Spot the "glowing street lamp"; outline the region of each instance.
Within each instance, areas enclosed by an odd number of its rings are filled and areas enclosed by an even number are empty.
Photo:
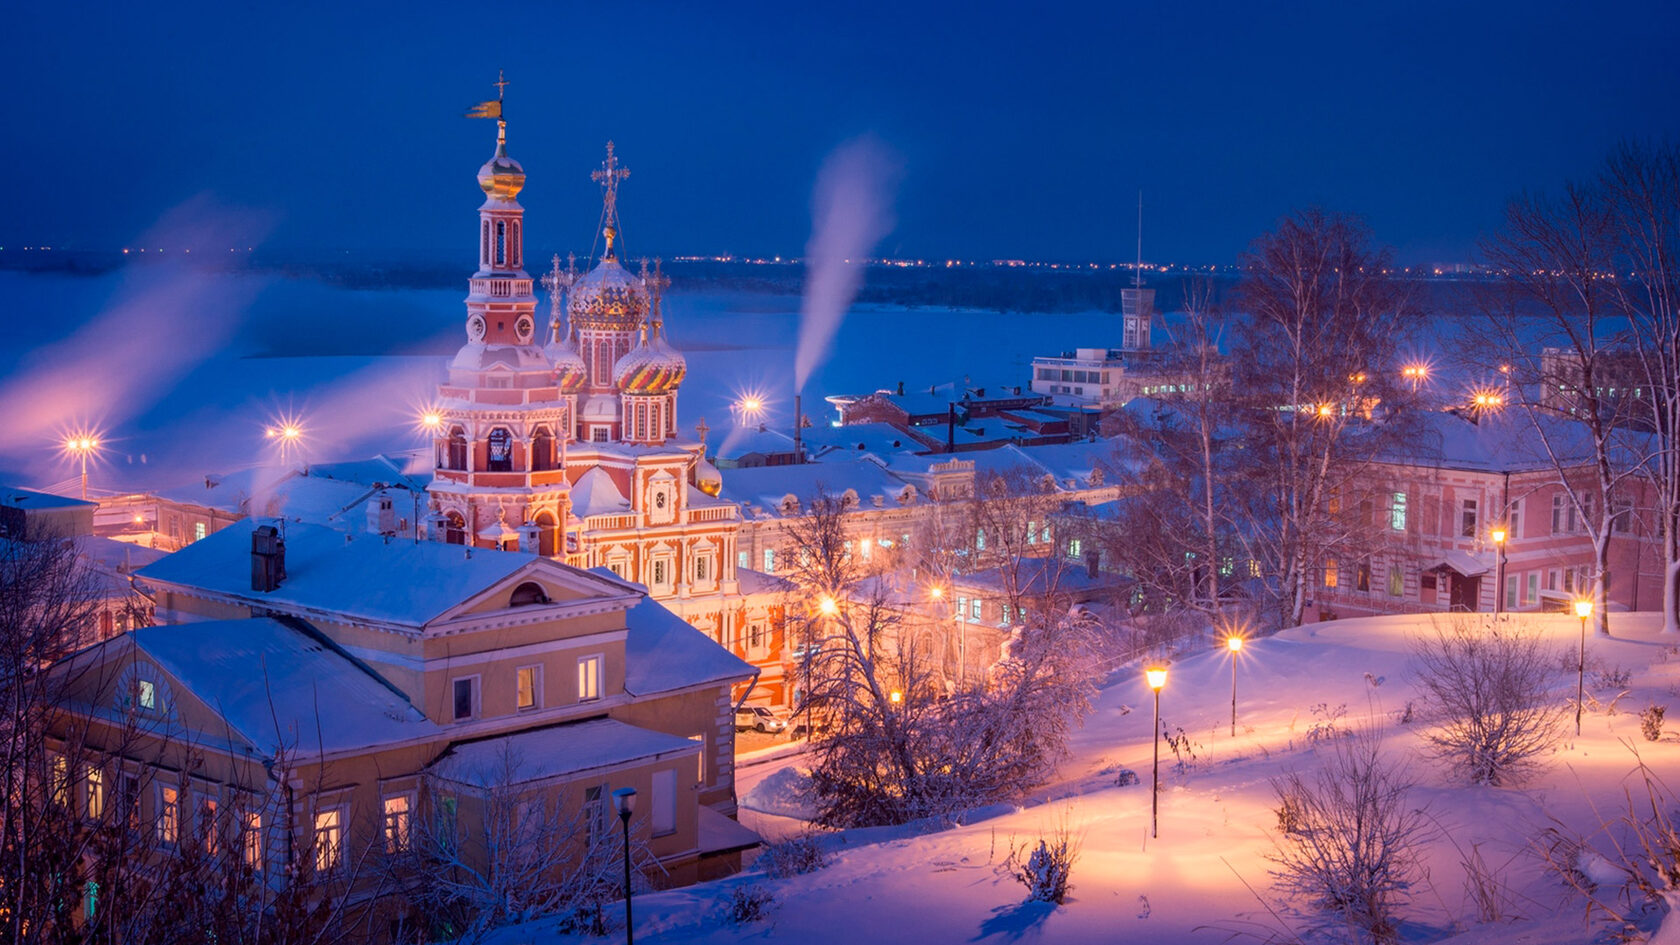
[[[1496,619],[1500,616],[1504,592],[1504,573],[1506,561],[1505,543],[1509,533],[1504,526],[1496,526],[1490,531],[1490,536],[1497,549],[1496,582],[1493,613]]]
[[[426,410],[419,416],[419,422],[421,427],[434,435],[441,431],[443,424],[443,418],[440,412],[436,410]]]
[[[1235,733],[1237,714],[1237,689],[1236,660],[1243,646],[1243,638],[1235,633],[1226,638],[1226,644],[1231,657],[1232,698],[1231,703],[1231,727],[1230,733],[1233,738]]]
[[[826,616],[835,616],[838,612],[838,606],[837,602],[833,597],[824,595],[819,601],[819,609],[822,614]]]
[[[1582,706],[1584,699],[1584,657],[1587,622],[1594,609],[1594,602],[1589,598],[1579,598],[1574,603],[1574,609],[1580,620],[1580,646],[1578,662],[1578,686],[1576,716],[1576,728],[1578,738],[1581,733]]]
[[[637,792],[633,787],[623,787],[612,792],[613,803],[622,825],[624,848],[624,883],[627,945],[633,945],[632,890],[631,880],[630,819],[635,807]]]
[[[282,465],[286,463],[290,454],[304,435],[304,431],[299,420],[283,418],[274,424],[265,428],[265,437],[277,445]]]
[[[80,463],[81,497],[84,501],[88,499],[88,471],[87,467],[89,456],[97,452],[100,442],[97,437],[86,435],[77,435],[66,439],[65,448],[68,453],[79,457]]]
[[[1429,372],[1428,365],[1421,363],[1408,364],[1402,368],[1402,376],[1410,382],[1414,393],[1418,390],[1421,383],[1426,380]]]
[[[1146,680],[1154,695],[1154,750],[1151,805],[1151,838],[1158,837],[1159,754],[1160,735],[1160,693],[1166,681],[1167,671],[1164,667],[1153,667],[1146,670]]]

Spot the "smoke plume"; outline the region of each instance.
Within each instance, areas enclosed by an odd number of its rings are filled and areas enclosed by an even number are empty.
[[[902,171],[900,158],[879,139],[867,134],[842,145],[828,156],[819,172],[813,195],[813,232],[806,249],[806,275],[795,361],[795,393],[800,392],[827,352],[861,282],[863,260],[894,227],[893,196]]]

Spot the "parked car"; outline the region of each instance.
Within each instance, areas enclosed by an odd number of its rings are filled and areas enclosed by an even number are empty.
[[[763,706],[743,706],[736,709],[735,722],[737,730],[754,730],[766,733],[779,733],[787,730],[789,724],[786,712]]]

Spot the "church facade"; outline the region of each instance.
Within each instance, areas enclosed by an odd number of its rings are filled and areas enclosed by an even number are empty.
[[[435,468],[430,485],[431,534],[449,543],[537,553],[583,569],[603,568],[647,588],[652,597],[761,669],[750,700],[786,703],[783,681],[785,584],[762,575],[738,574],[738,509],[720,496],[721,475],[705,456],[703,443],[679,435],[677,407],[687,361],[664,338],[663,293],[669,283],[657,261],[630,268],[619,258],[618,190],[629,174],[608,142],[606,159],[591,176],[602,187],[601,254],[578,273],[574,260],[562,271],[557,255],[543,281],[549,300],[549,325],[539,338],[535,281],[525,268],[521,165],[507,154],[505,119],[498,117],[497,151],[476,175],[485,199],[478,212],[478,261],[466,299],[466,341],[452,360],[435,404],[425,418],[434,436]]]

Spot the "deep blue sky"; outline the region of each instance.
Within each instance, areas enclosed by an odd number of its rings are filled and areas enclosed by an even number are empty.
[[[1407,262],[1464,259],[1513,193],[1589,174],[1619,137],[1680,135],[1680,14],[1672,3],[1555,4],[1057,3],[720,4],[496,3],[465,4],[10,4],[0,47],[7,106],[0,127],[0,170],[7,180],[0,243],[105,248],[132,244],[172,208],[195,197],[250,212],[250,238],[282,250],[340,249],[470,259],[477,194],[471,177],[493,147],[494,124],[459,117],[507,70],[511,153],[526,165],[530,253],[589,249],[599,193],[587,177],[610,136],[633,173],[621,202],[633,254],[800,254],[810,231],[809,189],[824,156],[839,143],[870,131],[903,156],[897,226],[882,252],[931,257],[1130,258],[1136,190],[1145,190],[1147,258],[1225,263],[1284,213],[1311,203],[1362,213]]]

